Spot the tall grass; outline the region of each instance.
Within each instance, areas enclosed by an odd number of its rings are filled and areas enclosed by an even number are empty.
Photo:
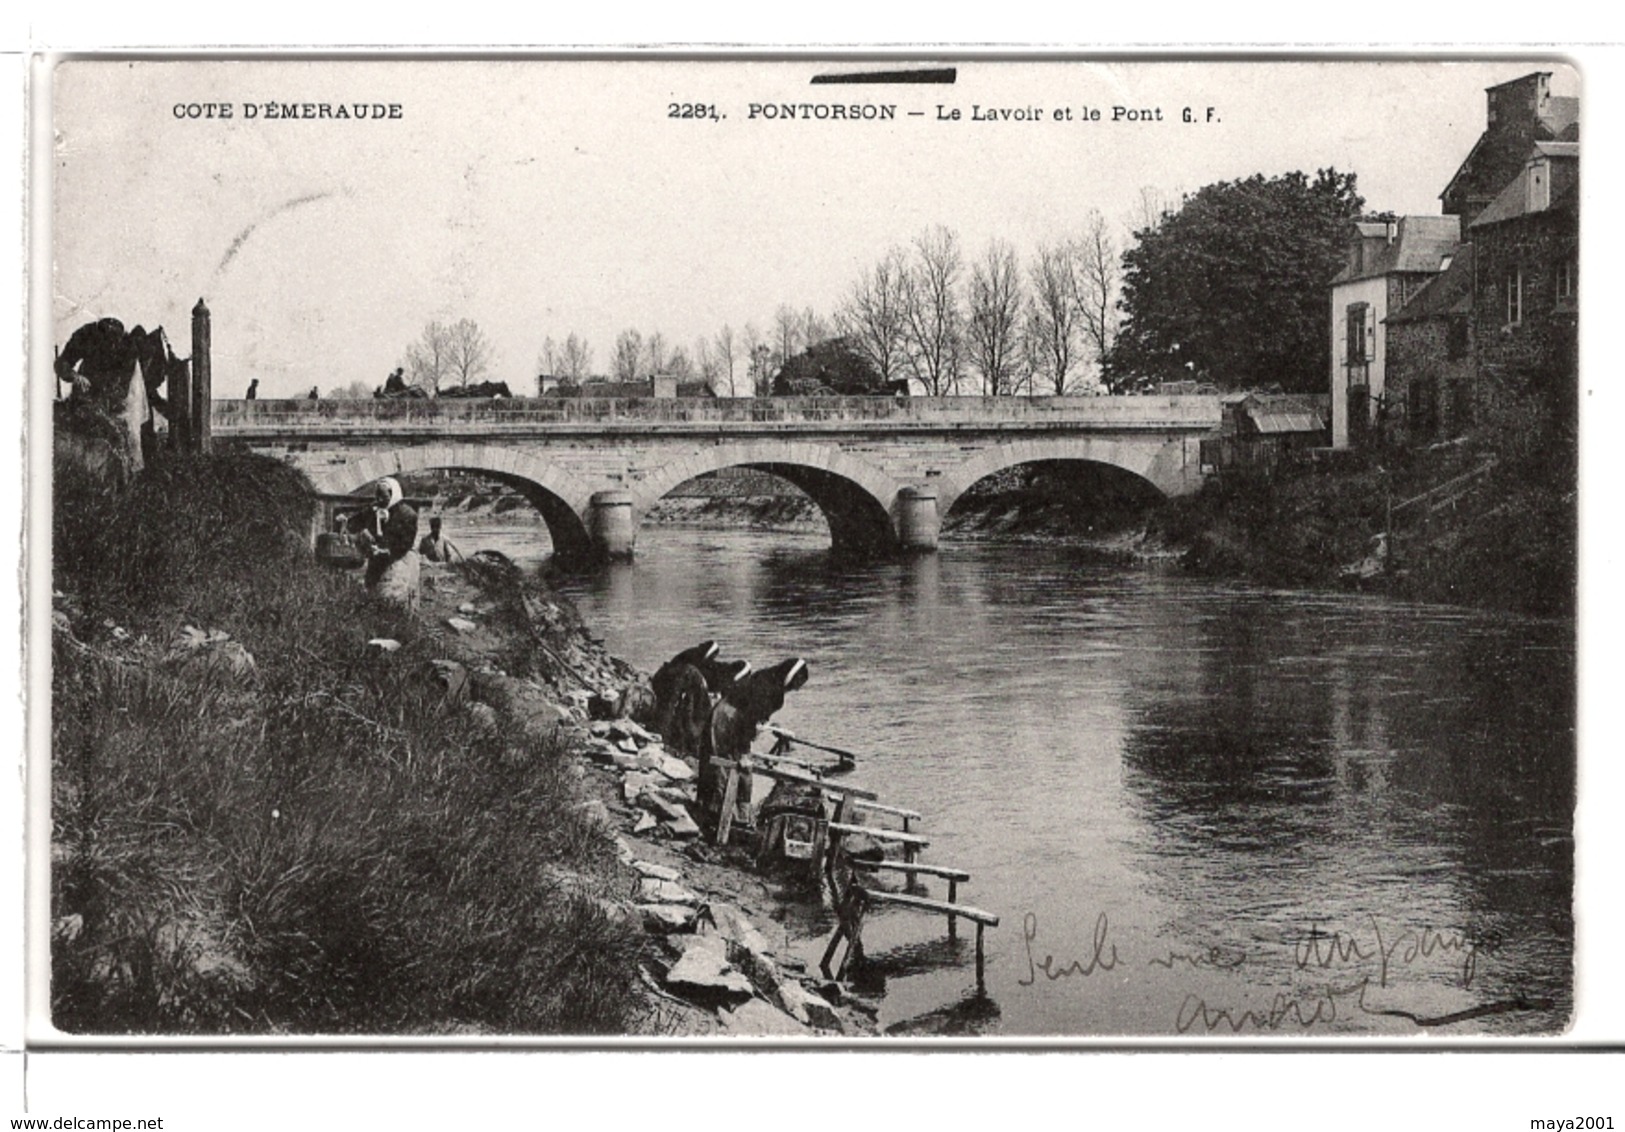
[[[642,934],[604,899],[615,884],[613,845],[582,804],[564,747],[508,721],[494,731],[447,702],[428,661],[455,655],[402,613],[372,601],[353,580],[320,570],[304,548],[310,489],[276,462],[230,455],[154,468],[106,503],[96,524],[106,541],[58,545],[56,585],[84,602],[90,627],[106,616],[158,643],[184,623],[226,630],[253,654],[256,672],[246,677],[165,663],[161,649],[59,640],[53,656],[53,1022],[67,1032],[427,1034],[453,1028],[505,1033],[626,1032],[637,1024],[636,965]],[[377,635],[403,642],[394,654],[366,646]]]

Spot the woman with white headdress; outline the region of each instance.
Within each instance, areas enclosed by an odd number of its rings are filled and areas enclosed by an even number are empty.
[[[402,489],[394,477],[385,477],[379,481],[375,490],[375,507],[356,516],[361,525],[359,533],[363,551],[367,554],[366,585],[370,588],[377,588],[399,563],[413,568],[406,571],[412,574],[409,597],[415,596],[416,564],[415,544],[417,539],[418,519],[416,511],[404,501]]]

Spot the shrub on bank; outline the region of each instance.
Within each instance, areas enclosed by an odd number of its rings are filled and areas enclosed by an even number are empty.
[[[636,1028],[638,931],[603,899],[615,869],[612,841],[583,804],[561,741],[503,722],[495,728],[450,702],[429,661],[457,655],[402,613],[375,602],[351,579],[319,569],[304,546],[311,501],[301,477],[274,461],[229,454],[151,469],[109,503],[102,530],[114,553],[58,552],[56,585],[82,603],[81,627],[112,619],[132,636],[121,643],[57,634],[53,655],[52,1021],[64,1031],[94,1033],[425,1033],[457,1028],[506,1033],[616,1033]],[[252,672],[179,664],[166,645],[184,623],[229,634],[253,656]],[[392,654],[365,644],[379,635],[402,642]]]

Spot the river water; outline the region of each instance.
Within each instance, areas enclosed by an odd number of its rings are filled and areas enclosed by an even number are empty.
[[[564,585],[613,652],[646,669],[705,637],[760,665],[803,655],[813,675],[777,718],[798,735],[861,753],[853,780],[924,814],[925,860],[971,871],[957,898],[1002,918],[987,934],[986,993],[976,992],[973,930],[948,943],[943,919],[902,908],[870,914],[864,986],[879,997],[881,1025],[892,1033],[1024,1036],[1379,1036],[1560,1033],[1573,1004],[1574,639],[1572,625],[1353,595],[1270,590],[1097,561],[1083,548],[946,544],[937,555],[861,564],[833,559],[820,535],[643,527],[637,560]],[[814,966],[834,924],[811,895],[786,902],[778,942]],[[534,564],[547,549],[541,528],[494,526],[449,531],[467,551],[489,545]]]

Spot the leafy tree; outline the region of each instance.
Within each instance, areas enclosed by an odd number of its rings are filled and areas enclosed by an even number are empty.
[[[847,338],[835,337],[813,344],[783,366],[773,380],[772,393],[776,396],[831,394],[851,396],[888,393],[887,384],[865,355]]]
[[[1187,197],[1177,211],[1165,211],[1159,223],[1136,233],[1137,244],[1124,254],[1121,307],[1124,320],[1104,363],[1107,382],[1117,391],[1156,381],[1192,379],[1234,388],[1276,383],[1288,391],[1320,390],[1329,365],[1326,293],[1342,260],[1349,222],[1359,216],[1363,201],[1356,191],[1356,176],[1324,168],[1312,179],[1301,172],[1212,184]]]

